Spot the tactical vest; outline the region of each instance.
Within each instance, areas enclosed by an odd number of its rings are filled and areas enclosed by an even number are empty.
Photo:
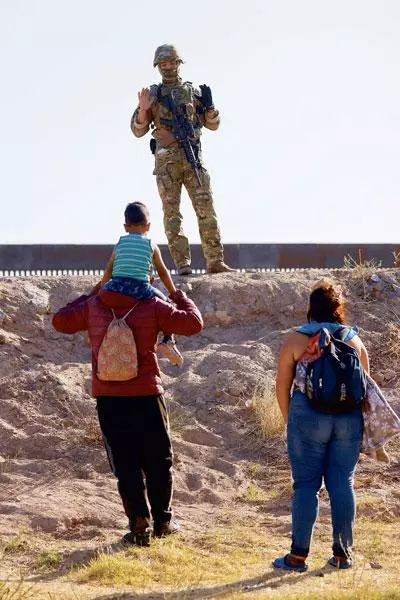
[[[164,84],[155,84],[150,87],[150,96],[155,98],[151,110],[153,121],[153,136],[161,145],[166,146],[175,141],[175,139],[167,126],[161,123],[160,118],[172,119],[173,115],[169,109],[163,101],[170,91],[173,90],[177,103],[185,105],[187,118],[193,126],[195,134],[194,139],[199,141],[201,134],[201,128],[204,123],[204,114],[202,106],[196,95],[200,96],[200,91],[195,88],[191,82],[183,82],[173,86],[168,86]]]

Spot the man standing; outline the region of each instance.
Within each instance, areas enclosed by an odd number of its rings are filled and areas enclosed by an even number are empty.
[[[218,129],[220,120],[218,111],[214,107],[210,88],[203,84],[198,91],[190,82],[183,82],[179,74],[180,65],[182,61],[174,45],[163,45],[156,48],[153,65],[157,66],[162,77],[162,83],[153,85],[149,88],[144,88],[138,93],[139,104],[134,113],[131,122],[132,133],[137,137],[143,137],[152,128],[151,150],[155,155],[155,173],[159,194],[163,204],[164,226],[170,252],[179,275],[189,275],[192,271],[190,266],[191,260],[189,242],[182,229],[182,216],[180,212],[180,203],[182,184],[186,188],[197,216],[200,237],[208,273],[217,273],[234,271],[224,263],[223,250],[220,233],[214,208],[209,175],[202,163],[200,139],[202,126],[212,130]],[[190,164],[180,133],[186,129],[187,136],[185,143],[193,157]],[[180,115],[181,132],[177,131],[176,109]]]
[[[156,297],[146,300],[140,300],[101,288],[99,283],[88,296],[82,296],[59,310],[53,316],[53,327],[59,332],[71,334],[81,331],[88,331],[92,352],[92,395],[96,398],[99,421],[110,465],[118,481],[118,488],[129,523],[130,532],[124,536],[125,543],[149,546],[151,535],[161,537],[174,533],[178,530],[177,524],[172,521],[171,499],[172,495],[172,453],[167,409],[163,395],[160,371],[156,355],[157,334],[161,330],[188,336],[201,332],[203,324],[201,314],[193,302],[179,289],[170,296],[176,306]],[[98,358],[100,346],[114,315],[119,318],[126,317],[125,323],[132,329],[137,349],[138,373],[136,377],[125,381],[113,381],[101,379],[98,370]],[[149,527],[153,518],[153,530]]]

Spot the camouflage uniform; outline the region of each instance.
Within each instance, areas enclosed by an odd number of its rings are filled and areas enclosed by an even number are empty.
[[[202,126],[215,131],[220,123],[218,112],[212,119],[204,109],[199,99],[202,94],[189,82],[184,82],[178,77],[173,84],[152,85],[149,91],[154,100],[145,122],[139,124],[136,119],[140,107],[135,110],[131,122],[132,133],[137,137],[144,136],[152,126],[152,135],[155,141],[155,174],[158,189],[163,205],[165,231],[171,255],[177,268],[181,269],[190,265],[190,249],[189,242],[183,231],[180,204],[182,184],[185,186],[197,216],[199,230],[203,251],[208,268],[217,265],[223,264],[223,248],[211,191],[209,174],[202,164],[200,173],[201,185],[197,182],[196,174],[187,160],[181,145],[175,138],[169,128],[160,122],[161,118],[172,119],[172,114],[162,102],[162,96],[173,91],[177,104],[185,104],[187,117],[194,127],[195,135],[192,141],[198,148],[201,161],[200,142],[201,130]],[[155,60],[155,66],[157,55],[157,48]]]

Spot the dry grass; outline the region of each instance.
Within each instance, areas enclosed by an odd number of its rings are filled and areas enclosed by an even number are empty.
[[[214,585],[229,582],[249,575],[255,576],[268,558],[268,550],[264,541],[264,532],[257,528],[235,526],[228,529],[218,529],[199,536],[193,543],[186,542],[179,536],[155,541],[149,549],[132,548],[125,552],[114,555],[102,554],[92,560],[88,566],[73,575],[74,580],[81,582],[90,581],[105,584],[122,584],[134,586],[136,590],[155,590],[186,589],[206,585]]]
[[[35,592],[33,586],[26,586],[22,581],[17,583],[5,582],[0,583],[0,600],[26,600],[36,598]]]
[[[386,519],[380,520],[377,518],[371,519],[370,515],[366,516],[360,516],[356,521],[355,531],[357,552],[361,554],[366,561],[377,561],[386,565],[389,570],[396,576],[400,587],[400,575],[396,565],[398,558],[398,542],[399,530],[398,519]]]
[[[0,583],[0,600],[82,600],[82,597],[79,592],[66,595],[52,592],[44,589],[38,584],[30,584],[22,580],[18,582],[4,582]],[[85,593],[85,598],[89,597]]]
[[[181,434],[189,425],[193,425],[193,417],[190,412],[177,402],[173,400],[169,400],[167,404],[168,408],[168,413],[169,417],[170,427],[172,434]]]
[[[336,591],[312,592],[290,593],[285,594],[285,600],[400,600],[400,592],[395,588],[387,590],[376,590],[368,586],[360,586],[356,588],[344,589],[339,589]],[[264,587],[264,589],[254,593],[246,593],[246,600],[260,600],[267,597],[267,593],[274,592],[273,588]],[[229,596],[229,600],[237,600],[243,597],[243,593],[236,593]],[[225,594],[224,599],[228,598]],[[276,593],[273,594],[276,598]]]
[[[103,438],[99,424],[97,418],[94,416],[86,416],[81,424],[81,428],[80,433],[81,433],[80,442],[86,445],[103,446]]]
[[[351,571],[339,571],[327,566],[326,561],[330,554],[330,518],[322,516],[315,532],[312,553],[309,560],[309,571],[304,574],[288,574],[272,568],[271,561],[286,552],[290,543],[290,532],[274,514],[252,512],[253,516],[236,506],[224,511],[224,525],[186,540],[180,535],[160,540],[154,540],[150,548],[119,548],[114,551],[98,553],[86,566],[78,567],[62,578],[44,584],[39,582],[34,585],[7,582],[0,585],[0,600],[65,600],[73,598],[113,600],[137,597],[196,600],[200,598],[258,598],[273,597],[297,600],[338,599],[377,600],[399,600],[400,579],[397,568],[398,554],[397,548],[398,528],[396,521],[389,522],[362,516],[356,522],[356,543],[355,566]],[[43,554],[44,567],[53,566],[53,552]],[[252,496],[247,504],[254,506]]]
[[[400,357],[400,325],[392,321],[387,324],[386,347],[386,353],[389,358],[393,358],[399,361]]]
[[[57,568],[61,564],[62,560],[61,555],[54,551],[46,551],[48,552],[43,552],[37,557],[36,561],[36,565],[39,570],[47,570]]]
[[[394,250],[392,254],[393,254],[394,264],[395,267],[400,267],[400,251],[398,251]]]
[[[267,378],[257,385],[248,406],[254,413],[257,426],[262,439],[267,440],[274,437],[283,435],[284,430],[284,422],[276,400],[275,385],[271,378]]]
[[[351,279],[355,281],[357,285],[356,291],[363,299],[365,302],[371,300],[370,293],[368,289],[367,282],[376,272],[381,266],[381,262],[378,262],[373,259],[369,261],[363,260],[360,252],[358,261],[349,255],[344,257],[344,268],[349,270]]]
[[[344,258],[344,268],[350,270],[352,277],[359,280],[362,279],[366,280],[374,274],[381,266],[381,262],[377,262],[375,259],[368,261],[362,259],[361,255],[359,255],[358,260],[354,259],[351,255],[346,255]]]
[[[257,462],[248,462],[245,468],[246,474],[246,475],[252,479],[258,479],[262,477],[263,477],[263,468],[261,464]]]
[[[253,483],[247,487],[242,496],[242,499],[246,501],[246,502],[255,503],[263,502],[269,499],[269,494],[264,490],[259,487]]]
[[[395,322],[388,317],[388,320],[382,324],[381,334],[378,342],[370,349],[371,363],[375,371],[379,371],[385,376],[385,383],[393,384],[398,380],[400,368],[400,322]]]
[[[230,521],[225,528],[216,529],[187,542],[179,536],[154,542],[150,548],[145,550],[135,548],[113,555],[101,554],[87,566],[72,575],[73,580],[84,583],[133,587],[136,594],[147,594],[152,597],[177,598],[240,598],[263,598],[273,591],[273,597],[311,600],[326,598],[356,598],[360,600],[386,600],[399,598],[396,541],[398,533],[394,524],[376,522],[360,519],[356,529],[357,547],[355,568],[348,571],[337,571],[326,565],[330,547],[329,533],[316,532],[309,570],[306,574],[288,574],[272,568],[271,563],[274,557],[284,554],[290,542],[289,537],[273,527],[273,518],[267,528],[266,523]]]
[[[4,555],[15,554],[19,554],[27,552],[31,549],[31,545],[26,537],[22,531],[8,540],[4,546],[3,551]]]

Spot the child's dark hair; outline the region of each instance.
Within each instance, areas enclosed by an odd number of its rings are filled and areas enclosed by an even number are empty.
[[[128,204],[124,212],[125,222],[126,225],[146,225],[149,221],[149,211],[146,205],[141,202],[133,202]]]
[[[333,284],[327,283],[318,287],[311,292],[309,300],[309,309],[307,315],[308,322],[309,321],[338,323],[341,324],[345,324],[346,320],[345,309],[345,301],[340,290],[335,288]]]

